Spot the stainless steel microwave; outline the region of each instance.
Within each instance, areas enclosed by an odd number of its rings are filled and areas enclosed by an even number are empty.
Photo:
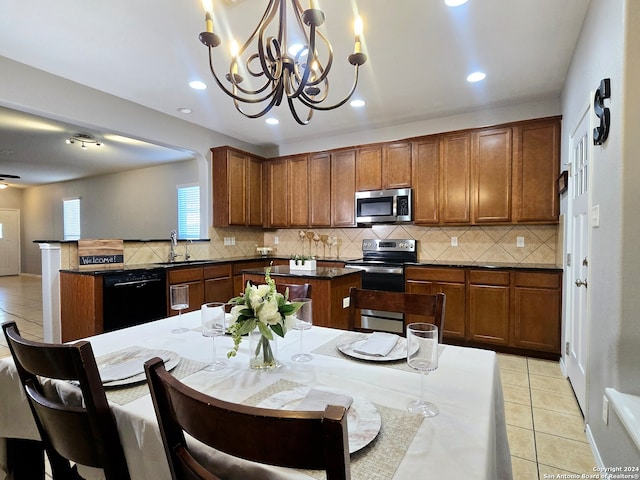
[[[381,223],[386,223],[409,222],[413,220],[412,211],[412,191],[410,188],[400,189],[355,192],[355,205],[356,223],[368,224]]]

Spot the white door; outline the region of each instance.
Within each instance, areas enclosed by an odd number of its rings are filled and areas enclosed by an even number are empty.
[[[567,300],[569,305],[569,311],[567,319],[566,340],[568,344],[566,359],[567,372],[582,411],[586,413],[586,396],[588,349],[588,301],[589,225],[589,200],[590,170],[589,165],[591,142],[589,115],[591,109],[587,109],[579,124],[570,139],[571,157],[571,177],[569,183],[570,240],[569,245],[570,263],[566,271]]]
[[[16,209],[0,209],[0,275],[16,275],[20,273],[20,211]]]

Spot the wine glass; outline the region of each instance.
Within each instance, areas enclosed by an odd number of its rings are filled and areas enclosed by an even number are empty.
[[[202,335],[206,337],[212,337],[212,361],[203,369],[207,371],[215,371],[226,367],[226,363],[216,359],[216,350],[215,337],[226,334],[226,318],[225,303],[217,302],[204,303],[201,307],[201,319]]]
[[[302,340],[303,338],[303,331],[312,328],[312,300],[309,298],[299,298],[291,301],[294,302],[302,302],[302,306],[300,308],[295,314],[295,323],[292,328],[300,331],[300,352],[292,356],[291,359],[296,362],[306,362],[312,360],[312,354],[304,353]]]
[[[178,310],[178,328],[172,330],[171,332],[175,334],[185,333],[189,330],[181,325],[181,311],[189,307],[189,285],[170,285],[170,298],[171,310]]]
[[[409,412],[423,415],[425,417],[433,417],[439,414],[439,410],[437,406],[424,400],[424,379],[428,372],[435,370],[438,366],[438,329],[436,325],[425,323],[412,323],[407,325],[407,361],[409,366],[420,371],[421,381],[421,390],[420,399],[412,401],[406,406]]]

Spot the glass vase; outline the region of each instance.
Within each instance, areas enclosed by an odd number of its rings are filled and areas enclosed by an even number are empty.
[[[273,334],[273,340],[270,340],[262,335],[260,331],[256,329],[249,334],[250,346],[250,368],[260,370],[266,370],[276,368],[280,366],[280,364],[277,359],[277,335]]]

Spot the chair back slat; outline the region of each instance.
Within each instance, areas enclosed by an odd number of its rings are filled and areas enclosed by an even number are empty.
[[[327,480],[348,480],[350,476],[346,411],[344,407],[330,406],[323,412],[308,412],[265,409],[226,402],[204,394],[186,386],[167,372],[161,359],[156,358],[146,362],[145,368],[167,456],[175,479],[180,480],[203,479],[210,480],[218,477],[199,476],[194,466],[198,463],[190,455],[184,439],[184,432],[214,448],[236,457],[259,463],[296,468],[327,470]],[[279,440],[264,442],[265,438]]]
[[[364,310],[374,310],[388,312],[403,313],[403,319],[402,333],[406,336],[406,327],[408,323],[420,321],[432,323],[438,327],[439,333],[439,341],[442,342],[446,297],[444,293],[427,294],[396,292],[352,288],[350,291],[349,330],[366,331],[373,331],[373,329],[362,327],[359,322],[359,311]]]
[[[71,344],[50,344],[28,340],[22,337],[15,322],[3,323],[3,329],[21,381],[24,388],[45,449],[50,459],[54,478],[67,478],[71,469],[69,460],[80,464],[103,469],[107,480],[128,480],[130,476],[114,418],[107,401],[90,342],[82,341]],[[53,388],[45,388],[46,379],[76,381],[83,399],[76,404],[70,405],[62,401]]]

